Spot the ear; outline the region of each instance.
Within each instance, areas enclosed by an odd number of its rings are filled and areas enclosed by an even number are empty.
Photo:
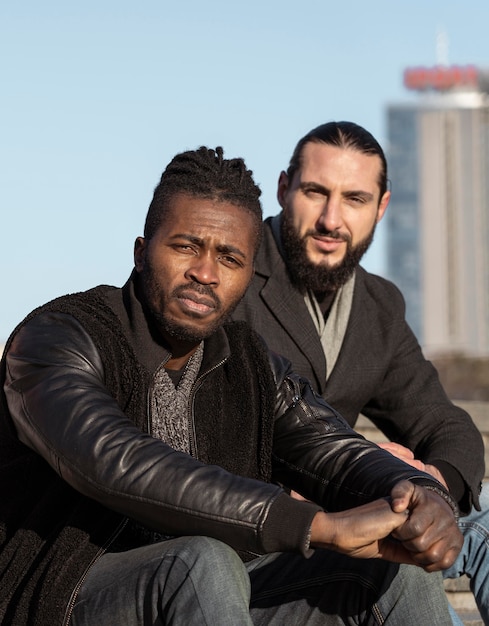
[[[384,215],[388,205],[391,197],[391,193],[390,191],[386,191],[383,195],[379,204],[378,210],[377,212],[376,223],[380,222]]]
[[[279,176],[277,192],[277,198],[280,205],[283,210],[285,207],[285,197],[287,193],[289,185],[289,180],[287,175],[285,171],[282,171]]]
[[[138,273],[142,271],[144,264],[146,252],[146,247],[147,243],[145,237],[137,237],[135,241],[134,248],[134,258],[135,268]]]

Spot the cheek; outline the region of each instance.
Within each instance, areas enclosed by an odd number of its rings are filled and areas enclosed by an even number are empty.
[[[375,225],[375,215],[371,216],[359,216],[353,215],[349,221],[347,225],[348,228],[352,237],[352,243],[354,244],[366,238],[372,231]]]
[[[220,295],[222,302],[225,306],[229,305],[229,306],[233,305],[242,298],[251,281],[252,274],[244,276],[240,276],[239,278],[232,276],[228,277],[225,279],[221,279],[221,284]]]
[[[315,212],[303,202],[302,203],[296,202],[293,209],[290,207],[289,214],[289,219],[294,229],[299,235],[303,235],[308,229],[313,229],[317,220],[317,217]]]
[[[166,256],[158,259],[155,268],[158,273],[158,277],[163,284],[169,284],[179,280],[184,275],[186,270],[185,257],[181,257],[170,255],[166,255]]]

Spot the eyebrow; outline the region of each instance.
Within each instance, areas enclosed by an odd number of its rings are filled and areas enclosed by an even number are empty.
[[[226,245],[219,245],[221,246],[217,246],[218,251],[225,254],[228,253],[235,254],[239,256],[244,260],[248,259],[247,258],[244,252],[243,252],[238,248],[234,246]]]
[[[331,192],[328,188],[318,183],[312,181],[310,182],[301,182],[299,186],[301,190],[313,190],[326,195]],[[374,194],[363,190],[349,190],[341,194],[345,197],[358,196],[362,197],[366,200],[374,200]]]
[[[221,244],[216,246],[217,250],[221,253],[227,253],[236,254],[246,261],[247,257],[246,254],[240,249],[238,247],[227,244]],[[172,235],[171,239],[184,239],[201,247],[205,245],[205,240],[199,237],[185,233],[177,233]]]

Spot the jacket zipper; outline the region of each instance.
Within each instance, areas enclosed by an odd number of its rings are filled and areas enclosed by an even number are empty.
[[[128,522],[126,517],[120,524],[105,544],[101,546],[97,553],[87,567],[74,588],[65,612],[65,616],[63,622],[63,626],[68,626],[71,618],[79,591],[90,571],[96,563],[107,551],[110,546],[121,533]]]
[[[194,383],[191,392],[188,405],[188,412],[187,416],[188,424],[188,429],[190,440],[190,453],[194,458],[198,458],[197,439],[196,437],[194,416],[195,400],[197,392],[201,385],[204,378],[224,364],[228,358],[226,357],[198,377]]]
[[[302,400],[302,396],[299,389],[297,384],[290,380],[287,376],[283,381],[288,391],[292,397],[290,403],[287,408],[293,407],[299,404],[305,412],[305,405]]]

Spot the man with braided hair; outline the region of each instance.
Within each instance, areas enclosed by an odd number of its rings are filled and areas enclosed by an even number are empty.
[[[439,482],[356,435],[336,411],[314,394],[308,382],[292,372],[287,361],[268,351],[263,342],[244,322],[226,322],[251,280],[261,235],[260,193],[242,159],[225,160],[221,149],[202,148],[177,155],[163,173],[147,215],[144,236],[136,238],[133,273],[122,289],[105,285],[57,299],[36,309],[16,328],[7,343],[1,363],[0,450],[0,620],[2,624],[66,625],[233,624],[451,624],[439,571],[453,562],[461,546],[454,501]],[[305,494],[307,501],[291,498],[289,489]]]

